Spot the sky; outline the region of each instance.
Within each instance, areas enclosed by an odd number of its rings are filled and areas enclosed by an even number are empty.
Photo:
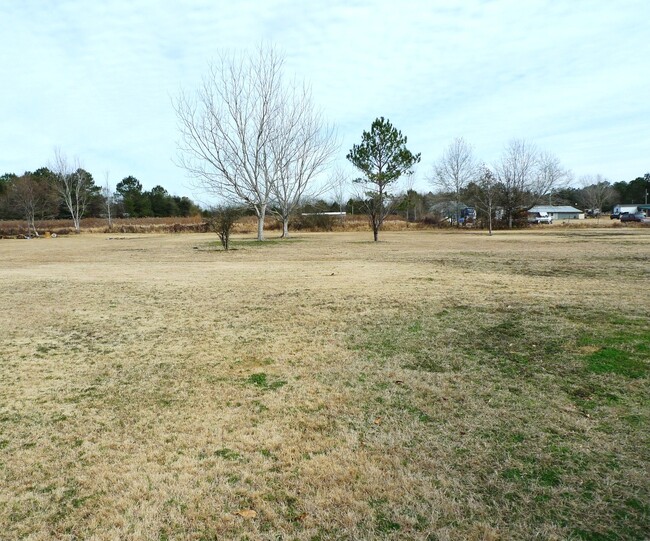
[[[423,155],[415,176],[415,188],[428,191],[432,166],[455,137],[462,137],[473,146],[477,157],[489,165],[496,162],[508,141],[522,138],[557,156],[578,182],[581,176],[600,174],[614,182],[631,180],[650,171],[650,1],[646,0],[400,0],[258,0],[186,0],[179,2],[156,0],[20,0],[0,0],[0,102],[2,109],[0,136],[0,173],[33,170],[52,163],[56,147],[90,171],[98,184],[116,184],[129,174],[138,178],[146,190],[160,184],[173,194],[210,201],[177,164],[179,134],[172,101],[182,92],[197,89],[211,62],[223,51],[253,50],[262,43],[275,47],[286,58],[285,74],[311,84],[315,103],[337,128],[341,146],[335,164],[350,170],[344,156],[376,118],[383,115],[408,138],[407,148]]]

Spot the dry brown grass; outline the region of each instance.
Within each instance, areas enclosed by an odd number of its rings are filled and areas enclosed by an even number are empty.
[[[649,280],[650,231],[640,229],[575,231],[550,229],[516,233],[386,232],[375,245],[366,233],[300,234],[292,241],[258,244],[240,236],[230,254],[216,249],[216,239],[205,235],[84,235],[53,239],[0,240],[0,539],[480,539],[642,539],[648,530],[648,394],[646,365],[648,312],[641,302]],[[609,369],[598,360],[610,350],[627,354],[630,361]],[[254,519],[236,513],[253,509]]]
[[[191,217],[137,218],[115,218],[110,229],[105,218],[86,218],[81,221],[81,233],[204,233],[209,231],[206,221],[200,216]],[[294,219],[291,228],[292,233],[307,232],[358,232],[371,230],[366,215],[348,215],[342,218],[336,217],[325,217],[310,224],[308,220],[298,217]],[[557,221],[551,225],[532,226],[532,230],[542,231],[555,228],[570,229],[630,228],[650,228],[650,223],[622,223],[603,218],[602,219],[572,220]],[[458,229],[444,222],[434,224],[423,222],[407,222],[402,216],[390,215],[383,225],[383,231],[413,231],[434,229],[443,231],[470,232],[481,228],[477,225]],[[47,232],[59,235],[73,234],[75,231],[71,220],[58,219],[36,221],[36,227],[40,235]],[[13,238],[30,234],[24,220],[0,220],[0,238]],[[233,233],[250,234],[257,231],[257,220],[255,216],[243,216],[234,224]],[[271,215],[267,215],[265,222],[265,230],[271,235],[282,228],[281,222]],[[302,227],[297,226],[303,220]]]
[[[81,223],[81,233],[177,233],[208,232],[207,222],[200,215],[191,217],[137,218],[114,218],[110,229],[105,218],[84,218]],[[328,217],[327,221],[332,231],[366,231],[370,230],[367,217],[363,215],[349,215],[341,219],[334,217]],[[56,220],[41,220],[36,222],[36,228],[41,235],[47,232],[63,235],[75,233],[72,220],[58,219]],[[30,235],[24,220],[0,220],[0,238]],[[398,231],[412,229],[423,229],[427,227],[422,224],[409,223],[397,216],[389,216],[385,224],[385,231]],[[243,216],[234,224],[233,233],[248,234],[257,231],[257,218],[253,216]],[[265,229],[269,234],[282,229],[282,223],[272,216],[268,214],[265,221]],[[327,230],[327,228],[307,227],[306,231],[314,232]]]
[[[190,217],[142,218],[116,218],[112,220],[112,227],[109,229],[107,220],[102,218],[84,218],[81,222],[81,233],[88,233],[123,232],[134,233],[190,232],[202,232],[207,231],[203,220],[199,215]],[[76,233],[72,220],[57,219],[55,220],[37,220],[35,226],[40,235],[46,232],[64,235]],[[27,230],[26,222],[22,220],[0,220],[0,237],[15,237],[19,235],[30,235],[33,233]]]

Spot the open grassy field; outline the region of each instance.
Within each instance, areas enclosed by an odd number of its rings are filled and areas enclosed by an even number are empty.
[[[367,233],[301,234],[293,240],[260,244],[240,237],[231,253],[219,251],[213,235],[79,235],[52,239],[0,241],[0,538],[37,540],[392,539],[450,540],[561,539],[592,540],[647,539],[650,531],[650,229],[505,231],[490,237],[478,232],[387,232],[376,245]]]

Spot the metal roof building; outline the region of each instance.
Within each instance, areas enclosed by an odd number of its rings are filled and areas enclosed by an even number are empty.
[[[545,212],[549,214],[553,220],[580,219],[586,218],[583,212],[571,206],[538,205],[531,208],[527,212],[533,214],[539,212]]]

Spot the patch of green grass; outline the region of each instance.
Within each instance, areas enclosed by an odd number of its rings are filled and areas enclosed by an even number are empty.
[[[38,346],[37,347],[37,352],[43,354],[45,354],[58,348],[54,345],[40,345]]]
[[[235,485],[239,483],[241,480],[241,476],[234,474],[230,474],[227,478],[227,482],[231,485]]]
[[[278,389],[287,384],[287,381],[278,379],[274,381],[270,381],[268,375],[265,373],[256,373],[251,375],[247,378],[246,383],[247,383],[266,390],[274,390]]]
[[[560,485],[561,481],[561,477],[559,469],[555,467],[544,467],[536,471],[536,477],[541,485],[551,487],[555,487]]]
[[[373,499],[369,501],[370,506],[375,512],[375,528],[378,533],[387,534],[401,529],[401,525],[393,520],[386,511],[386,507],[388,504],[388,500],[384,498],[380,498],[378,499]]]
[[[501,475],[502,475],[504,479],[506,479],[510,481],[518,481],[522,479],[523,475],[520,469],[516,468],[509,468],[505,470],[504,470]]]
[[[268,449],[261,449],[260,452],[260,454],[266,458],[273,459],[271,460],[277,461],[278,459],[278,457]]]
[[[650,503],[645,501],[645,503],[641,501],[636,498],[631,498],[625,501],[626,506],[630,508],[650,516]]]
[[[214,451],[214,455],[223,459],[233,461],[238,460],[243,456],[239,453],[231,449],[227,448],[223,448]]]
[[[386,534],[391,532],[396,531],[401,529],[401,525],[397,522],[393,521],[390,517],[381,511],[377,511],[375,518],[375,522],[376,528],[378,532]]]
[[[253,411],[257,412],[255,413],[260,413],[268,411],[270,409],[264,404],[258,400],[253,400],[252,403],[253,407]]]
[[[532,483],[538,483],[543,487],[558,487],[561,483],[561,473],[559,467],[555,466],[536,466],[529,470],[525,470],[520,468],[508,468],[502,471],[501,476],[505,479],[512,482],[516,482],[522,486],[528,492],[534,491]]]
[[[640,475],[638,460],[648,442],[646,421],[647,388],[633,380],[647,375],[648,342],[647,319],[622,319],[612,322],[606,312],[592,312],[576,306],[536,307],[510,305],[505,308],[499,305],[467,309],[448,306],[441,312],[419,308],[403,320],[387,318],[354,331],[352,347],[368,362],[375,363],[376,371],[364,371],[365,388],[376,407],[397,409],[423,422],[418,428],[423,440],[444,438],[453,443],[445,464],[460,478],[466,478],[474,495],[492,510],[509,509],[511,520],[526,520],[534,531],[552,525],[571,537],[590,539],[641,539],[639,524],[648,523],[646,512],[622,501],[643,501],[630,496],[645,493],[639,483],[628,485],[633,470]],[[445,385],[447,392],[430,402],[409,385],[395,387],[386,384],[386,371],[406,368],[417,372],[440,372],[432,379]],[[394,535],[395,515],[375,505],[375,526],[377,533]],[[611,444],[615,438],[618,458],[612,455]],[[593,429],[585,432],[582,427],[586,418]],[[472,460],[472,476],[467,477],[467,462]],[[515,502],[534,502],[530,508]],[[562,405],[567,399],[579,407]],[[602,438],[607,439],[609,447],[602,446]],[[386,413],[392,420],[400,417]]]
[[[418,420],[423,423],[428,424],[433,423],[434,419],[430,415],[418,408],[410,404],[402,405],[403,410],[411,414]]]
[[[647,420],[644,416],[636,414],[632,414],[630,415],[626,415],[621,418],[632,427],[641,427],[646,426]]]
[[[640,360],[633,358],[629,352],[611,347],[605,347],[587,357],[587,367],[590,372],[598,374],[609,373],[617,374],[631,378],[638,378],[644,376],[648,370],[647,364]]]
[[[610,531],[604,533],[593,531],[581,529],[574,529],[573,532],[575,536],[579,539],[583,541],[614,541],[622,538]]]
[[[268,384],[267,379],[267,375],[264,373],[257,373],[251,375],[247,380],[248,383],[261,387],[266,387]]]
[[[421,322],[417,321],[407,326],[407,330],[412,333],[418,333],[422,331],[422,326]]]
[[[414,320],[366,328],[360,340],[353,347],[379,360],[399,358],[405,368],[436,373],[456,372],[479,363],[499,370],[509,376],[524,374],[533,374],[538,366],[543,365],[546,370],[551,368],[566,372],[568,363],[558,357],[564,353],[566,342],[571,340],[570,330],[562,315],[548,310],[539,312],[524,306],[495,311],[476,309],[460,305],[424,316],[420,315]]]
[[[577,405],[584,410],[589,410],[606,405],[613,405],[620,402],[620,397],[616,394],[607,390],[607,388],[597,383],[590,381],[579,380],[566,390],[570,396],[571,396]]]
[[[620,316],[613,316],[608,319],[604,318],[607,325],[605,329],[601,327],[580,336],[577,341],[577,346],[591,346],[599,349],[584,355],[587,373],[600,374],[615,374],[634,379],[644,377],[649,371],[648,359],[650,350],[650,334],[647,319],[627,318]]]

